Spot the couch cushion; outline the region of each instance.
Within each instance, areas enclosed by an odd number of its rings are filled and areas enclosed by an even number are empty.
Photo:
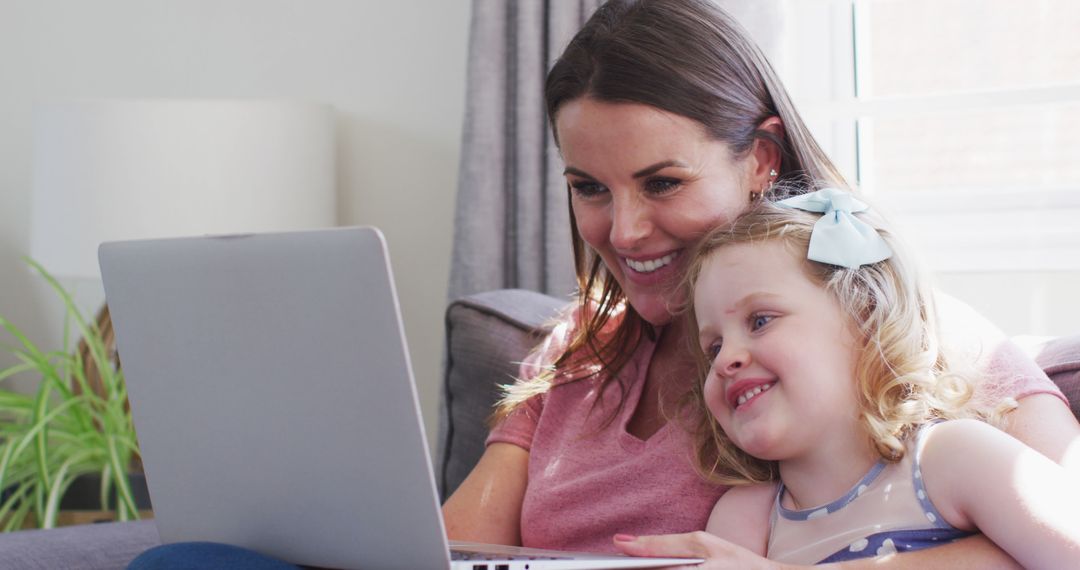
[[[499,386],[513,382],[518,372],[519,363],[550,329],[551,320],[568,301],[527,290],[498,290],[469,296],[452,302],[446,311],[446,332],[447,352],[439,422],[439,437],[436,461],[437,479],[443,500],[449,496],[471,470],[483,452],[488,429],[487,421],[500,394]]]
[[[7,568],[51,570],[65,568],[75,568],[89,570],[122,570],[137,556],[144,551],[161,543],[153,519],[133,522],[100,523],[57,528],[46,530],[25,530],[0,535],[0,567]]]
[[[1070,403],[1072,411],[1076,417],[1080,420],[1080,334],[1068,337],[1062,337],[1048,341],[1039,352],[1035,359],[1048,375],[1060,388]]]

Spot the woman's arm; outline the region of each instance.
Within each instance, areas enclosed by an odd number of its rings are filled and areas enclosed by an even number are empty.
[[[944,518],[958,528],[978,529],[1026,567],[1053,568],[1072,567],[1080,558],[1080,490],[1064,468],[1010,436],[986,424],[973,420],[960,420],[937,425],[927,435],[921,461],[927,493]]]
[[[510,545],[521,545],[520,526],[521,511],[527,482],[527,469],[529,452],[518,446],[507,443],[494,443],[489,445],[476,466],[442,507],[448,539]]]
[[[1048,394],[1035,394],[1019,400],[1019,407],[1008,414],[1006,429],[1008,433],[1031,448],[1041,453],[1070,472],[1074,478],[1080,477],[1080,426],[1069,408],[1058,397]]]
[[[988,394],[1013,396],[1018,399],[1019,407],[1008,414],[1006,431],[1032,448],[1067,468],[1076,476],[1080,476],[1080,426],[1068,406],[1057,394],[1037,391],[1055,388],[1037,364],[992,323],[966,304],[941,292],[936,292],[934,298],[939,318],[942,348],[949,357],[973,364],[973,374],[989,386]]]
[[[762,556],[766,555],[769,532],[769,521],[777,491],[777,484],[769,483],[734,488],[725,493],[717,502],[710,516],[706,530],[709,533],[729,541]]]

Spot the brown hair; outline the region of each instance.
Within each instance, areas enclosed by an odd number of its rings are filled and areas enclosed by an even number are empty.
[[[709,0],[610,0],[600,7],[574,37],[549,72],[545,87],[546,109],[553,133],[558,110],[567,102],[584,97],[603,101],[644,104],[697,121],[712,139],[726,143],[736,157],[745,155],[760,138],[771,142],[780,149],[779,180],[809,177],[847,188],[843,178],[812,137],[765,57],[735,20]],[[580,311],[573,338],[554,366],[567,378],[614,378],[634,352],[643,335],[654,336],[653,327],[638,315],[602,262],[583,242],[571,211],[571,232],[580,306],[589,309]],[[502,417],[532,395],[543,391],[551,382],[554,371],[511,387],[494,417]],[[758,128],[769,117],[780,117],[785,134],[779,137]],[[613,332],[600,334],[613,317],[619,320]],[[570,358],[576,354],[588,354],[583,358]]]
[[[1003,409],[985,409],[973,397],[974,387],[969,379],[953,370],[939,346],[931,292],[919,277],[919,272],[882,220],[869,211],[855,215],[875,229],[888,243],[894,254],[888,259],[854,269],[806,260],[803,268],[810,279],[835,296],[855,327],[857,356],[854,373],[861,422],[875,451],[886,461],[896,461],[904,457],[904,440],[916,428],[932,420],[974,417],[1000,424]],[[812,232],[820,215],[764,201],[729,224],[708,232],[692,253],[682,285],[687,299],[688,324],[696,340],[698,333],[693,304],[693,290],[705,263],[715,251],[730,245],[778,240],[805,259]],[[778,475],[775,462],[763,461],[743,452],[725,435],[709,412],[702,392],[712,364],[696,342],[690,349],[695,353],[699,371],[691,395],[684,400],[694,424],[696,465],[703,475],[717,483],[742,484],[774,480]]]

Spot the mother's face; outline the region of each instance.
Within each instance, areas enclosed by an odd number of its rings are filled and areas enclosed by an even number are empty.
[[[642,104],[603,102],[581,97],[563,105],[556,114],[556,129],[571,191],[571,206],[581,237],[599,255],[636,310],[646,321],[659,326],[670,321],[677,281],[686,262],[687,250],[707,230],[732,219],[748,207],[750,191],[761,191],[768,182],[768,168],[753,149],[746,157],[733,157],[727,144],[709,139],[701,125],[691,119]]]

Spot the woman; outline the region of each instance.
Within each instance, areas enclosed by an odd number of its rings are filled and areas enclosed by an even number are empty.
[[[707,486],[694,474],[687,437],[664,412],[674,409],[693,375],[693,363],[683,351],[685,325],[670,310],[677,303],[675,277],[682,271],[686,250],[709,228],[734,218],[778,180],[804,176],[842,187],[847,185],[806,129],[767,62],[735,22],[707,0],[616,0],[603,5],[578,33],[549,73],[545,93],[550,122],[564,159],[571,203],[576,264],[581,290],[578,306],[554,335],[523,367],[523,380],[511,390],[479,464],[443,507],[450,538],[543,547],[611,550],[611,536],[621,532],[618,548],[636,555],[705,556],[713,566],[738,565],[738,549],[700,531],[723,488]],[[1010,433],[1056,461],[1065,462],[1068,445],[1080,436],[1080,428],[1052,383],[1011,345],[984,345],[983,369],[990,385],[1005,390],[1021,404],[1010,415]],[[958,559],[981,566],[1009,563],[1008,558],[987,541],[973,537],[940,549],[898,556],[899,565],[947,565]]]

